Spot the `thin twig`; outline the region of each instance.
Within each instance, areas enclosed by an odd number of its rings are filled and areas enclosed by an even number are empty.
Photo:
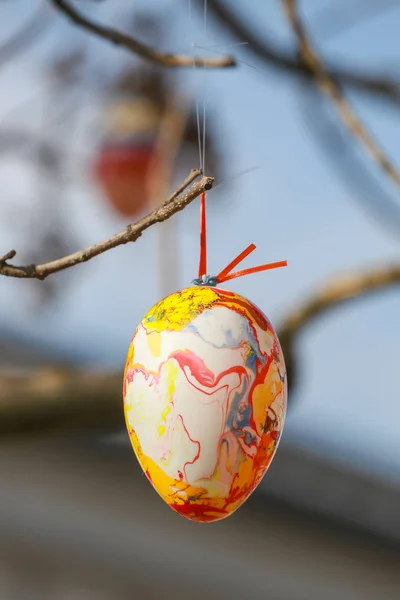
[[[2,256],[0,258],[0,265],[4,265],[5,262],[15,257],[16,253],[17,252],[13,249],[12,249]]]
[[[200,176],[204,173],[202,171],[199,167],[195,169],[192,169],[187,177],[184,181],[170,196],[161,206],[162,207],[170,205],[180,194]],[[212,179],[211,188],[213,185],[214,178],[208,177],[207,179]]]
[[[0,274],[11,277],[24,278],[34,278],[42,280],[52,274],[87,261],[111,249],[130,242],[135,242],[145,230],[157,223],[161,223],[183,209],[203,192],[212,189],[214,178],[203,176],[200,181],[192,183],[200,174],[200,169],[194,169],[185,181],[185,187],[192,184],[186,192],[180,195],[173,194],[170,198],[149,214],[133,224],[128,225],[120,232],[105,240],[87,248],[51,262],[39,265],[16,266],[6,263],[0,264]]]
[[[343,94],[340,86],[335,79],[330,76],[325,69],[321,60],[314,49],[312,44],[309,39],[296,8],[296,0],[281,0],[289,22],[297,38],[301,57],[305,64],[314,72],[316,82],[323,93],[330,99],[337,111],[340,118],[345,126],[350,132],[361,144],[370,157],[384,172],[388,176],[400,187],[400,174],[382,150],[356,114],[351,106]]]
[[[231,56],[221,56],[208,59],[178,54],[165,53],[146,45],[130,36],[115,29],[95,23],[80,13],[65,0],[50,0],[54,6],[67,16],[78,26],[94,34],[126,49],[154,63],[167,67],[197,67],[212,68],[231,67],[236,66],[236,60]]]
[[[193,169],[188,176],[184,181],[171,195],[167,200],[166,203],[167,204],[171,203],[174,200],[199,176],[202,175],[202,170],[199,168],[195,169]]]
[[[253,54],[270,66],[286,73],[304,75],[311,83],[315,78],[315,73],[310,67],[291,52],[270,42],[265,34],[259,37],[252,26],[246,24],[246,20],[239,16],[232,7],[234,3],[221,0],[208,0],[208,10],[224,29],[232,33],[238,40],[247,42],[244,50]],[[370,92],[400,104],[400,82],[381,76],[355,72],[357,71],[344,67],[331,64],[325,66],[328,76],[342,84],[350,86],[361,91]],[[204,0],[196,0],[199,5],[203,6]]]

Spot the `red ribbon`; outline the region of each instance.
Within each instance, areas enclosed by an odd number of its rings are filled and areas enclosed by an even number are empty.
[[[215,277],[218,284],[225,282],[232,279],[259,272],[287,266],[287,261],[281,261],[262,265],[233,272],[231,271],[252,252],[257,248],[254,244],[251,244],[235,258]],[[207,256],[206,233],[206,203],[205,205],[206,194],[202,192],[200,207],[200,255],[198,277],[201,278],[207,274]]]

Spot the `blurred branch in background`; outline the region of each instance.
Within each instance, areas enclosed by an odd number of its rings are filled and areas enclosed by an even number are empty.
[[[62,367],[36,369],[23,375],[4,375],[0,377],[1,384],[0,393],[0,436],[30,433],[40,433],[63,430],[95,430],[99,428],[112,429],[124,423],[121,407],[122,399],[122,373],[112,373],[90,372]]]
[[[379,166],[385,173],[389,177],[400,187],[400,174],[367,130],[365,126],[358,117],[343,94],[340,86],[330,74],[325,69],[322,62],[315,51],[304,28],[297,9],[296,0],[281,0],[289,22],[298,41],[300,57],[308,67],[314,74],[315,80],[318,86],[323,93],[330,98],[338,113],[339,117],[355,138],[359,141],[370,156]]]
[[[171,181],[176,161],[183,139],[190,109],[189,103],[178,102],[178,96],[172,91],[167,101],[163,117],[161,120],[159,131],[155,146],[154,152],[147,176],[147,185],[149,188],[149,194],[151,198],[150,204],[155,207],[160,203],[160,199],[165,196],[173,181]]]
[[[53,157],[55,162],[61,154],[62,150],[61,146],[58,141],[49,139],[51,136],[45,136],[44,133],[35,131],[31,132],[25,129],[9,128],[2,127],[2,122],[0,122],[0,156],[17,151],[21,154],[25,152],[32,152],[32,150],[38,151],[44,155]]]
[[[178,54],[164,53],[156,49],[142,43],[130,36],[115,29],[95,23],[84,16],[74,8],[65,0],[50,0],[54,6],[67,16],[78,26],[94,34],[128,50],[140,56],[145,59],[164,67],[197,67],[212,68],[231,67],[236,65],[235,59],[230,56],[225,56],[215,57],[208,59]]]
[[[84,88],[82,75],[85,62],[84,48],[75,46],[71,51],[57,50],[45,64],[45,80],[39,90],[7,111],[2,116],[0,124],[0,155],[6,165],[14,163],[24,170],[31,183],[21,192],[7,189],[7,196],[2,199],[2,222],[10,221],[17,237],[22,234],[24,238],[19,249],[22,260],[40,264],[45,260],[50,261],[69,254],[83,245],[72,230],[65,198],[68,186],[65,166],[73,156],[78,160],[77,152],[69,150],[79,118],[79,100],[76,93]],[[69,273],[67,277],[55,278],[42,283],[33,284],[24,296],[24,303],[30,312],[37,312],[56,304],[66,287],[66,282],[70,277]],[[47,14],[54,18],[51,8],[45,3]],[[33,230],[35,235],[24,234]]]
[[[117,234],[99,243],[54,261],[39,265],[16,266],[7,264],[7,258],[0,259],[0,274],[11,277],[24,278],[33,278],[42,280],[52,274],[85,262],[107,251],[127,243],[136,241],[144,231],[156,223],[160,223],[168,219],[174,214],[182,210],[203,192],[212,189],[214,178],[203,176],[199,182],[193,182],[202,172],[198,169],[194,169],[182,185],[172,194],[170,198],[149,214],[133,224],[129,225]],[[15,257],[16,251],[12,249],[5,257]],[[192,184],[187,192],[181,193],[191,184]]]
[[[208,11],[223,28],[231,32],[238,41],[244,41],[248,42],[244,49],[253,54],[270,66],[285,72],[290,75],[304,75],[311,84],[316,79],[316,72],[302,59],[289,50],[280,48],[269,40],[265,32],[261,36],[232,9],[233,2],[229,4],[224,0],[207,0]],[[361,73],[348,68],[327,63],[324,68],[327,76],[340,84],[349,86],[360,91],[369,92],[400,105],[400,80],[394,80],[378,74]],[[196,0],[197,4],[203,9],[204,0]]]
[[[172,186],[172,181],[179,153],[183,145],[186,128],[190,117],[190,102],[184,98],[180,99],[174,89],[167,97],[166,105],[155,144],[154,151],[146,177],[150,206],[157,206]],[[178,237],[175,231],[173,221],[169,221],[159,230],[157,239],[158,269],[160,281],[160,296],[166,296],[173,289],[178,289],[179,283],[178,272],[179,268]]]
[[[121,409],[122,379],[122,372],[113,373],[83,372],[77,369],[59,368],[55,367],[15,376],[0,376],[0,436],[43,433],[59,430],[97,430],[101,428],[109,430],[123,426],[123,417]],[[329,311],[339,307],[347,302],[363,299],[377,292],[393,288],[400,284],[400,265],[393,264],[379,267],[361,273],[357,272],[339,276],[327,282],[298,307],[287,315],[278,331],[285,358],[288,374],[288,380],[292,398],[298,382],[298,369],[295,345],[297,339],[304,329]]]
[[[390,233],[398,243],[400,228],[400,206],[385,187],[380,179],[368,168],[369,162],[363,161],[358,151],[358,145],[349,142],[355,141],[347,129],[337,126],[337,120],[326,97],[321,95],[315,87],[303,86],[303,96],[299,104],[300,110],[308,132],[318,146],[322,150],[319,154],[336,176],[338,181],[350,191],[349,197],[370,217],[374,225],[379,225],[386,233]]]
[[[288,313],[279,329],[279,338],[282,346],[288,372],[288,381],[291,392],[295,389],[298,381],[298,357],[295,351],[295,342],[304,329],[327,312],[337,308],[349,301],[360,300],[377,292],[395,287],[400,284],[400,265],[386,265],[362,272],[356,272],[338,276],[322,285],[319,290],[310,295],[308,299],[299,304],[299,307]]]
[[[311,18],[311,26],[312,30],[318,32],[318,36],[326,42],[355,28],[365,24],[372,19],[378,18],[386,14],[399,8],[399,4],[398,0],[381,0],[377,3],[376,0],[353,0],[351,5],[347,2],[335,2],[326,6],[321,7],[317,7]]]
[[[29,49],[33,43],[41,40],[44,33],[54,21],[53,16],[46,5],[35,12],[33,16],[18,32],[13,34],[10,38],[0,46],[0,68],[7,64],[12,60],[17,57],[23,52]]]

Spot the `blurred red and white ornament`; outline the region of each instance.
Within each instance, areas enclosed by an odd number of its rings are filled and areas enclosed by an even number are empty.
[[[154,157],[156,140],[161,117],[160,110],[152,101],[144,97],[138,96],[131,98],[123,98],[118,100],[109,107],[106,115],[105,138],[94,161],[93,168],[94,174],[112,208],[123,217],[132,218],[146,208],[149,202],[148,176]]]

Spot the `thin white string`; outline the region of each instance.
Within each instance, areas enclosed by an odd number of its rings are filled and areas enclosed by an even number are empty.
[[[205,171],[205,163],[206,143],[206,103],[204,99],[203,104],[203,147],[202,154],[203,164],[202,163],[203,174]]]
[[[219,183],[215,186],[213,186],[212,190],[208,193],[213,193],[218,189],[235,179],[252,172],[263,168],[263,165],[258,165],[241,171],[228,177]]]
[[[199,157],[200,167],[203,171],[204,173],[204,164],[203,160],[204,158],[202,154],[201,132],[200,121],[200,117],[199,102],[200,101],[196,100],[196,109],[197,131],[198,143]]]
[[[198,145],[199,161],[199,167],[204,171],[204,159],[202,151],[204,147],[204,142],[202,145],[201,133],[200,110],[200,104],[198,99],[196,99],[195,106],[196,114],[197,136]],[[193,31],[192,8],[192,4],[191,0],[188,0],[188,8],[189,30],[191,35]],[[196,47],[197,43],[193,42],[190,44],[192,48]],[[193,67],[194,73],[196,70],[195,61],[193,59]]]
[[[206,103],[203,99],[203,136],[202,159],[202,167],[204,173],[205,171],[205,167],[206,145]],[[207,0],[204,0],[204,31],[205,43],[207,40]]]

